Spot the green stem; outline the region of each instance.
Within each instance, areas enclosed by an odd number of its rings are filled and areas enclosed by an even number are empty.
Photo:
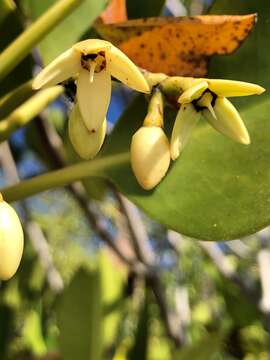
[[[0,122],[0,142],[6,140],[10,136],[12,132],[25,125],[41,112],[48,104],[56,99],[64,90],[63,86],[57,86],[45,89],[38,92],[8,115],[7,117]]]
[[[164,105],[163,100],[163,96],[159,89],[155,88],[151,97],[148,107],[148,111],[143,123],[143,126],[150,126],[163,127],[163,111]]]
[[[159,87],[163,94],[174,97],[179,98],[180,96],[183,92],[183,77],[173,76],[174,77],[169,77],[161,82],[159,85]]]
[[[16,66],[19,63],[23,60],[34,46],[43,38],[60,22],[70,13],[85,0],[60,0],[41,16],[18,37],[1,53],[0,58],[0,80],[9,74]]]
[[[6,117],[14,110],[24,102],[30,98],[36,91],[32,89],[32,79],[16,88],[1,98],[0,99],[0,119],[4,119]]]
[[[23,181],[16,185],[5,188],[1,190],[4,200],[10,202],[20,200],[51,188],[64,186],[70,183],[92,176],[106,176],[106,169],[129,161],[129,153],[119,153],[121,154],[112,155],[89,161],[83,162],[73,165],[35,177],[31,179]]]

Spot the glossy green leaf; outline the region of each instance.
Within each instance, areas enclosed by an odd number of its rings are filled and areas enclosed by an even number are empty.
[[[131,0],[127,0],[126,3],[128,15],[129,20],[130,19],[135,19],[149,17],[160,16],[162,12],[163,8],[165,4],[165,0],[135,0],[137,1]]]
[[[240,48],[233,54],[229,56],[215,56],[210,60],[209,77],[220,78],[225,78],[253,82],[265,87],[269,92],[270,88],[270,55],[269,48],[270,28],[269,24],[270,12],[270,2],[267,0],[244,0],[216,0],[211,10],[211,14],[216,14],[221,15],[257,13],[258,17],[257,23],[252,33]],[[244,105],[257,101],[256,97],[238,99],[235,103]]]
[[[57,310],[57,317],[60,334],[59,341],[60,351],[63,359],[68,360],[80,359],[81,360],[102,360],[102,314],[101,291],[100,275],[98,271],[89,272],[81,268],[76,274],[69,285],[64,291],[59,302]]]
[[[52,31],[47,36],[40,44],[40,49],[43,62],[47,64],[53,60],[58,55],[78,41],[83,34],[88,30],[93,22],[104,9],[108,1],[106,0],[85,0],[79,8],[77,9]],[[53,0],[44,0],[40,1],[32,0],[24,0],[26,13],[34,20],[47,10],[55,1]]]
[[[107,174],[119,189],[154,219],[168,227],[186,235],[200,239],[217,241],[237,238],[257,231],[270,223],[270,171],[269,167],[270,149],[270,123],[269,119],[270,105],[270,96],[264,98],[259,102],[241,112],[250,133],[252,144],[248,146],[237,144],[219,134],[207,124],[203,123],[196,128],[191,139],[180,158],[175,161],[164,180],[152,191],[144,191],[139,187],[128,163],[107,170]],[[146,110],[146,105],[143,98],[139,97],[125,113],[117,125],[111,137],[105,153],[114,153],[118,154],[129,150],[132,134],[141,126]]]
[[[218,359],[217,355],[220,355],[222,350],[222,335],[214,333],[216,334],[209,334],[195,344],[187,346],[177,352],[173,358],[173,360],[211,360]]]

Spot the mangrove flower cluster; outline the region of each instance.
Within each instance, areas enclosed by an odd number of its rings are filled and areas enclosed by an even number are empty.
[[[18,216],[13,208],[6,202],[5,202],[0,193],[0,280],[7,280],[11,278],[16,272],[20,263],[22,257],[24,241],[24,237],[22,227]]]
[[[61,83],[70,78],[76,81],[77,92],[74,106],[71,112],[69,122],[69,131],[70,139],[75,149],[80,156],[85,159],[93,158],[99,151],[103,143],[106,132],[106,117],[111,95],[111,76],[117,79],[129,87],[137,91],[145,93],[149,93],[150,89],[146,80],[134,63],[122,52],[109,42],[97,39],[90,39],[78,43],[59,56],[50,64],[40,72],[33,82],[33,88],[38,89],[54,85]]]
[[[250,141],[248,132],[238,112],[227,97],[242,96],[260,94],[265,90],[258,85],[237,81],[213,79],[200,79],[180,77],[168,77],[162,74],[159,82],[154,83],[147,81],[143,74],[129,58],[109,42],[95,39],[90,39],[78,43],[62,54],[38,74],[33,83],[34,89],[55,85],[71,78],[75,81],[77,89],[75,103],[69,118],[69,134],[71,142],[79,155],[85,159],[91,159],[98,153],[104,141],[106,132],[106,114],[108,109],[111,93],[111,76],[119,80],[129,87],[137,91],[148,94],[151,92],[148,112],[142,126],[132,137],[130,155],[132,169],[140,185],[147,190],[154,188],[162,179],[168,171],[171,160],[176,160],[187,143],[194,128],[200,118],[204,118],[209,124],[222,134],[239,143],[248,145]],[[164,118],[163,120],[164,97],[172,91],[178,95],[179,110],[176,117],[171,136],[169,141],[163,129]]]

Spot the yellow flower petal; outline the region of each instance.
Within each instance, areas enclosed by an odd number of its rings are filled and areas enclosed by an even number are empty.
[[[215,119],[209,111],[210,110],[203,110],[203,115],[212,126],[218,131],[237,142],[244,144],[250,144],[250,138],[247,130],[238,112],[235,108],[230,101],[225,98],[217,98],[214,106],[214,110],[216,115]]]
[[[145,190],[149,190],[155,187],[162,179],[165,175],[169,167],[170,161],[170,151],[169,142],[162,128],[158,127],[145,127],[143,126],[134,134],[132,138],[130,154],[131,158],[131,166],[138,182]]]
[[[182,104],[189,103],[199,98],[208,87],[208,85],[207,81],[203,80],[202,80],[186,90],[182,93],[178,100],[179,103]]]
[[[74,50],[75,49],[82,54],[86,55],[91,54],[95,54],[101,51],[106,51],[112,47],[113,45],[109,42],[104,40],[98,39],[87,39],[89,40],[84,40],[73,45]]]
[[[209,89],[219,96],[222,97],[227,97],[246,96],[253,95],[257,94],[258,95],[262,94],[265,90],[264,88],[256,84],[239,81],[226,80],[218,79],[207,79],[208,85],[209,85]]]
[[[129,87],[138,91],[145,93],[149,93],[150,89],[148,84],[144,77],[137,67],[124,53],[114,46],[109,42],[103,40],[97,39],[91,39],[76,43],[73,47],[78,50],[85,55],[90,54],[97,53],[101,51],[105,51],[106,57],[107,65],[112,76],[116,78],[122,82]]]
[[[177,115],[173,129],[171,138],[170,147],[170,151],[172,160],[177,159],[184,147],[187,143],[191,135],[193,130],[201,116],[200,112],[197,112],[192,104],[185,104],[181,106],[181,107]]]
[[[110,49],[106,52],[106,59],[108,62],[108,66],[112,76],[116,78],[129,87],[137,91],[145,93],[149,93],[150,91],[149,85],[139,69],[124,53],[117,48],[112,45]]]
[[[63,53],[59,56],[47,66],[38,74],[34,80],[32,85],[33,89],[39,89],[43,87],[47,87],[55,85],[67,79],[75,76],[80,71],[81,67],[80,58],[81,60],[81,54],[77,51],[71,48]]]
[[[75,104],[71,112],[69,119],[68,127],[70,140],[75,150],[81,158],[87,160],[92,158],[96,156],[100,149],[104,141],[106,133],[106,129],[107,123],[105,118],[101,126],[95,133],[89,132],[84,123],[81,116],[78,104]]]
[[[23,251],[24,241],[24,237],[22,227],[19,219],[15,211],[9,204],[4,201],[0,201],[0,280],[7,280],[11,278],[16,272],[20,263]]]
[[[102,124],[107,112],[110,100],[111,94],[111,79],[109,71],[105,70],[94,74],[93,82],[91,80],[89,71],[82,69],[79,74],[77,82],[77,97],[80,110],[82,118],[85,124],[89,131],[97,131]]]

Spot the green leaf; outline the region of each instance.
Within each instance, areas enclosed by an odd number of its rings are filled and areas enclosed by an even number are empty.
[[[219,134],[207,124],[203,123],[195,129],[192,137],[180,157],[172,165],[166,177],[153,191],[145,191],[139,187],[133,174],[129,163],[124,163],[106,170],[107,175],[126,196],[140,207],[153,218],[164,225],[181,233],[195,238],[207,240],[222,240],[233,239],[253,233],[270,224],[270,171],[269,167],[270,149],[270,124],[269,120],[270,100],[269,96],[262,98],[261,102],[250,107],[241,112],[251,135],[252,144],[248,146],[237,144]],[[146,110],[146,105],[143,97],[138,97],[121,118],[111,136],[105,154],[116,154],[123,153],[129,150],[132,135],[141,126]]]
[[[104,317],[104,342],[106,345],[106,347],[111,347],[114,343],[116,338],[119,325],[121,318],[121,313],[124,303],[124,298],[123,294],[124,286],[126,278],[126,274],[122,266],[114,262],[114,260],[107,251],[101,251],[99,260],[101,276],[102,289],[103,299]]]
[[[27,315],[24,324],[23,331],[23,335],[24,341],[29,349],[36,355],[44,355],[47,351],[47,349],[42,332],[42,320],[40,315],[37,311],[33,310],[31,310]]]
[[[222,347],[222,336],[218,333],[219,334],[209,334],[195,344],[193,345],[187,346],[177,352],[173,358],[173,360],[213,360],[220,354]]]
[[[130,19],[137,19],[141,18],[150,17],[160,16],[162,12],[163,8],[165,4],[165,0],[135,0],[137,1],[131,0],[127,0],[126,3],[128,15],[129,20]]]
[[[89,272],[81,268],[76,274],[69,285],[62,294],[57,309],[57,317],[60,334],[59,340],[60,350],[63,359],[68,360],[80,359],[81,360],[102,360],[102,314],[101,291],[100,275],[98,271]]]
[[[52,31],[47,36],[40,44],[41,57],[45,65],[52,61],[57,56],[75,43],[79,41],[81,36],[88,30],[93,22],[104,9],[108,1],[106,0],[85,0],[79,8],[77,9]],[[56,1],[52,0],[44,0],[40,1],[32,0],[28,0],[25,5],[27,12],[32,19],[33,20],[37,18],[49,8]]]
[[[267,0],[244,0],[216,0],[211,10],[211,14],[227,15],[234,14],[241,15],[251,13],[258,13],[258,21],[252,33],[237,52],[229,56],[218,56],[212,57],[210,64],[209,77],[224,78],[247,81],[257,83],[265,87],[269,92],[270,88],[270,55],[269,48],[270,28],[269,24],[270,10],[270,2]],[[244,98],[237,100],[237,103],[246,105],[257,101],[255,96],[250,98]]]

